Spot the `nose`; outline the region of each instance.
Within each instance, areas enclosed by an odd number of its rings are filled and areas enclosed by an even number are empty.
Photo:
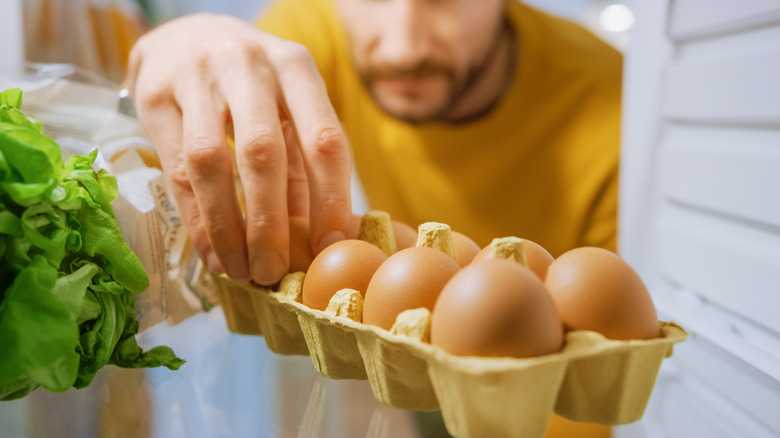
[[[425,17],[425,12],[421,2],[417,0],[391,0],[386,10],[387,14],[382,21],[380,39],[377,49],[377,54],[380,59],[397,68],[410,68],[418,64],[429,56],[431,45],[431,28]]]

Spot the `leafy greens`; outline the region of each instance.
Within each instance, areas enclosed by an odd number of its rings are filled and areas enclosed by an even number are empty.
[[[139,327],[135,310],[135,295],[149,287],[149,280],[139,260],[123,239],[110,204],[118,197],[117,180],[105,170],[95,172],[92,167],[97,155],[97,149],[84,156],[72,156],[64,163],[58,143],[44,134],[40,123],[27,117],[21,112],[22,90],[10,89],[0,92],[0,401],[23,397],[39,387],[55,392],[63,392],[70,387],[83,388],[89,385],[100,368],[108,364],[131,368],[166,366],[176,370],[184,363],[169,347],[159,346],[145,352],[137,345],[135,337]]]

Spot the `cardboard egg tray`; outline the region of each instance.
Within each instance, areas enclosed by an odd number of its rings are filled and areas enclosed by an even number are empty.
[[[225,277],[215,277],[229,330],[237,333],[263,335],[270,350],[283,355],[310,355],[315,367],[323,376],[335,379],[368,379],[376,398],[387,405],[402,409],[425,410],[441,410],[448,432],[459,437],[503,436],[542,437],[553,412],[572,420],[612,425],[631,423],[641,418],[651,394],[662,361],[673,354],[673,344],[683,341],[688,334],[674,323],[661,322],[661,336],[651,340],[614,341],[594,332],[576,331],[567,333],[564,348],[557,353],[532,358],[484,358],[455,356],[424,342],[307,307],[299,303],[304,273],[286,275],[277,291],[233,282]]]

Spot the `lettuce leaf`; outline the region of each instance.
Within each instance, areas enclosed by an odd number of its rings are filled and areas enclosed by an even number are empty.
[[[0,91],[0,359],[0,400],[20,398],[39,387],[55,392],[88,386],[102,367],[109,364],[132,368],[163,366],[176,370],[184,363],[169,347],[159,346],[145,352],[136,344],[135,335],[139,332],[134,296],[149,287],[149,280],[140,262],[123,239],[110,204],[119,196],[116,178],[104,170],[94,171],[92,167],[98,150],[82,156],[73,156],[63,162],[58,144],[44,134],[40,123],[25,116],[20,110],[22,99],[21,90]]]
[[[0,386],[19,381],[27,378],[51,391],[62,392],[74,384],[80,358],[76,352],[78,340],[78,330],[67,307],[52,294],[57,278],[57,269],[52,266],[41,256],[36,256],[29,265],[19,272],[10,288],[5,291],[3,300],[0,304],[0,355],[3,359],[0,363]]]

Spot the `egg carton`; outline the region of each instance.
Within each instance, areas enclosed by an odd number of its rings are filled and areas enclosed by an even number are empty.
[[[368,380],[377,400],[392,407],[424,411],[441,410],[446,427],[452,435],[460,437],[503,436],[532,437],[543,436],[553,412],[572,420],[610,425],[627,424],[641,419],[651,394],[662,361],[673,354],[673,345],[684,340],[688,333],[673,322],[660,322],[661,335],[655,339],[622,341],[610,340],[595,332],[575,331],[567,332],[564,347],[560,352],[532,358],[487,358],[454,356],[439,348],[412,338],[307,307],[299,302],[304,273],[286,275],[277,291],[233,282],[225,277],[215,277],[229,329],[236,333],[264,335],[268,348],[279,354],[309,354],[317,371],[327,378]]]

